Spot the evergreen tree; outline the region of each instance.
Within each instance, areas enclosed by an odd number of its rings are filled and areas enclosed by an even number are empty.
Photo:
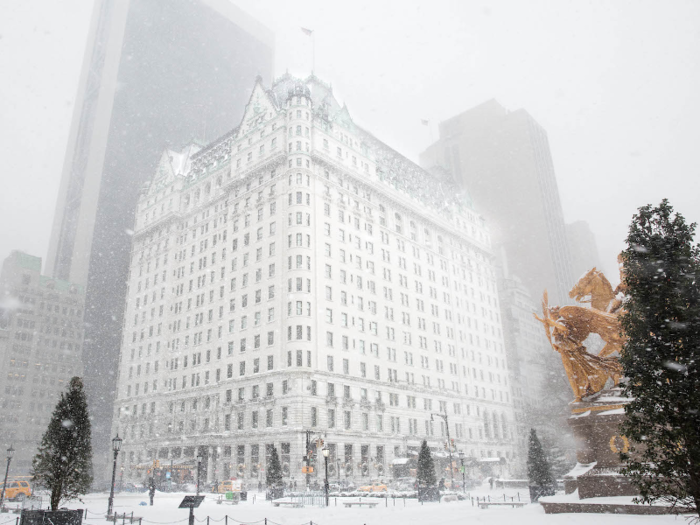
[[[632,401],[625,406],[626,418],[620,432],[632,442],[629,453],[622,453],[622,459],[627,462],[622,472],[630,477],[639,490],[641,502],[648,503],[658,500],[700,511],[700,376],[700,249],[692,242],[696,224],[688,225],[680,214],[676,214],[666,199],[657,207],[646,206],[639,209],[630,226],[626,249],[622,254],[624,269],[623,283],[627,293],[621,323],[627,338],[621,357],[625,379],[624,392]]]
[[[419,485],[425,487],[434,487],[436,483],[436,478],[434,462],[431,452],[427,444],[427,441],[424,440],[421,445],[418,459],[416,479]]]
[[[52,510],[57,510],[61,503],[78,497],[88,492],[92,482],[92,466],[91,427],[82,380],[74,376],[69,383],[68,393],[61,393],[61,398],[57,404],[46,432],[43,437],[37,454],[33,460],[33,481],[47,487],[50,492],[50,504]]]
[[[273,446],[271,451],[269,464],[267,465],[266,478],[266,483],[268,488],[276,488],[281,486],[283,482],[282,468],[276,447]]]
[[[550,466],[543,448],[535,430],[531,429],[529,440],[529,444],[527,466],[529,483],[532,485],[543,486],[550,486],[554,484],[554,479],[551,473]]]

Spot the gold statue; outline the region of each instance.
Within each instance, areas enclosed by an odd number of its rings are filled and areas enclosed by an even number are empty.
[[[622,370],[619,360],[612,354],[619,353],[624,341],[618,317],[621,310],[622,301],[621,296],[625,293],[621,285],[615,291],[602,273],[594,268],[579,280],[568,295],[580,303],[590,303],[591,308],[579,306],[548,306],[548,294],[544,292],[542,305],[543,317],[534,316],[544,324],[547,337],[553,349],[559,352],[576,401],[602,390],[610,377],[616,385],[619,381]],[[597,333],[606,344],[597,355],[589,353],[583,343],[591,333]]]

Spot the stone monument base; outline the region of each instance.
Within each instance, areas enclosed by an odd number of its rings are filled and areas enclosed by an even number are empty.
[[[641,514],[664,514],[669,512],[669,507],[633,504],[631,496],[639,494],[628,478],[620,473],[621,465],[619,453],[629,451],[629,442],[625,436],[620,435],[619,428],[625,417],[624,406],[630,400],[622,396],[620,388],[611,388],[602,391],[579,402],[571,403],[572,414],[568,421],[577,443],[577,466],[564,477],[565,495],[542,498],[540,502],[547,513],[578,512],[595,512]]]
[[[679,513],[678,509],[673,510],[670,506],[637,504],[633,503],[631,497],[614,497],[579,499],[576,493],[567,495],[558,495],[540,498],[539,502],[542,506],[546,514],[571,513],[602,513],[621,514],[644,515],[658,515]]]

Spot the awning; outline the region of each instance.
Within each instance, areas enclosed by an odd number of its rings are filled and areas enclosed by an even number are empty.
[[[500,463],[502,459],[505,461],[505,458],[498,458],[491,457],[487,458],[482,458],[478,461],[486,463],[493,462],[495,463],[496,462]]]
[[[409,458],[396,458],[392,460],[391,464],[394,465],[404,465],[408,463],[409,462]]]

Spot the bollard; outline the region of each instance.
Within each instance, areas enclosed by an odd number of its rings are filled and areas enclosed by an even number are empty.
[[[130,520],[130,524],[133,524],[133,512],[132,510]]]
[[[517,493],[518,501],[520,501],[520,499],[519,490]]]
[[[228,525],[228,515],[225,515],[225,525]]]
[[[122,525],[125,525],[126,519],[126,514],[124,511],[123,516],[123,518]]]
[[[207,516],[207,525],[209,525],[209,516]]]
[[[264,518],[264,521],[265,525],[267,525],[267,518]]]
[[[15,523],[15,525],[18,525],[19,523],[19,517],[17,517]]]
[[[504,493],[503,498],[504,496],[504,502],[506,502],[506,496]]]

